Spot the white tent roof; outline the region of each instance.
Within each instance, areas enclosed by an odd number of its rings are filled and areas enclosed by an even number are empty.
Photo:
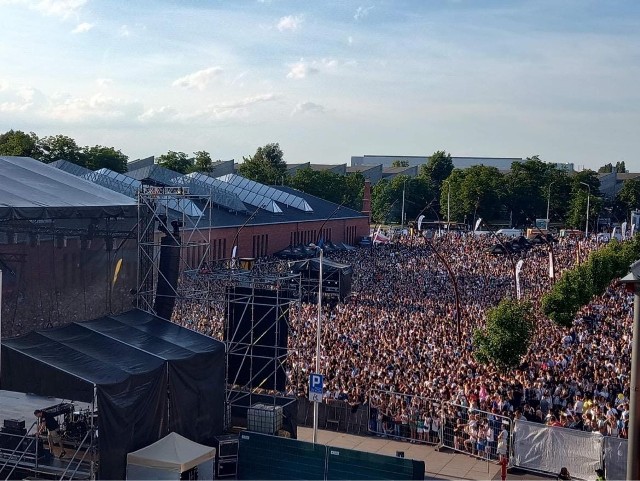
[[[174,432],[148,446],[140,449],[127,455],[127,463],[132,464],[150,467],[177,470],[182,473],[206,461],[215,457],[215,448],[210,447],[196,443]]]

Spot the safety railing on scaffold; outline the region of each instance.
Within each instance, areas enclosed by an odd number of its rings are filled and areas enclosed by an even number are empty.
[[[375,435],[422,444],[439,444],[442,438],[441,413],[441,402],[427,397],[396,392],[372,389],[369,393],[369,432]]]

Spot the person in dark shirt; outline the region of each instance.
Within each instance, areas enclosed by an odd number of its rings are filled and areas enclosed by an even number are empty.
[[[53,446],[56,444],[60,447],[60,451],[59,458],[63,459],[66,454],[61,438],[59,430],[59,424],[54,416],[41,410],[35,410],[34,415],[39,419],[38,424],[38,434],[43,434],[47,431],[49,447],[52,455],[54,454]]]

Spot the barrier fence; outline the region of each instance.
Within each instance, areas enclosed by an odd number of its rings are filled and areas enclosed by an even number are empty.
[[[525,421],[514,421],[507,417],[449,402],[442,402],[429,398],[401,393],[372,389],[369,393],[370,404],[353,405],[341,400],[327,399],[319,405],[319,427],[325,429],[330,429],[353,434],[365,433],[424,444],[437,445],[491,461],[498,461],[501,451],[508,458],[509,466],[556,476],[562,467],[567,467],[575,479],[595,480],[595,468],[604,467],[607,479],[626,479],[627,439],[606,437],[601,434]],[[298,401],[298,425],[312,426],[313,403],[302,397]]]
[[[444,401],[442,412],[442,446],[490,461],[496,461],[500,459],[500,455],[510,460],[511,443],[513,429],[511,418],[493,413],[476,409],[471,409],[465,406]]]
[[[369,432],[386,437],[422,444],[439,444],[442,438],[441,421],[441,403],[433,399],[415,395],[410,395],[396,392],[379,390],[369,390],[369,397],[370,401],[369,408]]]

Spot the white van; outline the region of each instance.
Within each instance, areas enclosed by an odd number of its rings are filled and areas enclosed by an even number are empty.
[[[500,229],[495,233],[500,234],[501,234],[505,236],[515,238],[519,237],[523,235],[523,231],[520,229]]]

